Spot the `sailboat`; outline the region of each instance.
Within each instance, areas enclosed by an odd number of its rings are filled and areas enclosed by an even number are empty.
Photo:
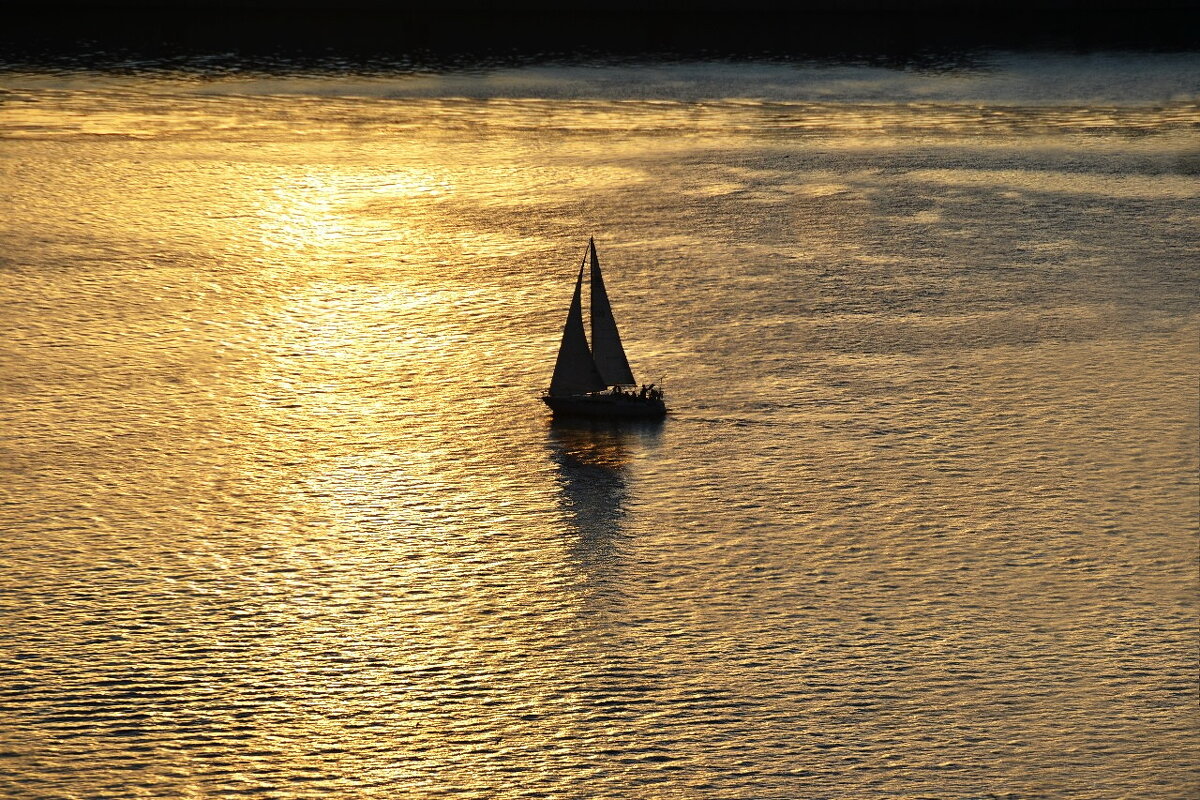
[[[555,415],[594,417],[656,419],[664,417],[667,411],[661,389],[654,386],[638,388],[627,359],[605,287],[594,240],[590,238],[586,255],[581,263],[550,386],[541,397]],[[584,329],[582,309],[582,292],[584,269],[590,263],[590,304],[591,340],[590,345]]]

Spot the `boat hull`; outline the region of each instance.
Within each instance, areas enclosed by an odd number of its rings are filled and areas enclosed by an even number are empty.
[[[658,419],[665,417],[667,410],[665,404],[661,399],[642,398],[609,393],[594,393],[590,394],[566,395],[555,396],[547,394],[541,398],[556,416],[600,418]]]

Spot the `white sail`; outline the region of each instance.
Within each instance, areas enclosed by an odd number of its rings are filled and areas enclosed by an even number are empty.
[[[592,359],[605,385],[634,385],[635,381],[624,350],[602,277],[594,240],[589,239],[591,293],[590,306]]]
[[[585,335],[582,317],[581,293],[583,273],[582,263],[568,314],[549,391],[552,396],[579,394],[604,390],[607,385],[597,369]]]

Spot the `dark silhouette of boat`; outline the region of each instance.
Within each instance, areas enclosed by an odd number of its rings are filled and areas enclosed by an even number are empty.
[[[625,353],[604,283],[594,241],[589,239],[588,250],[580,267],[550,386],[541,397],[556,416],[655,419],[664,417],[667,411],[662,390],[653,384],[639,388],[634,378]],[[590,306],[591,340],[590,345],[584,329],[581,301],[584,269],[590,263]]]

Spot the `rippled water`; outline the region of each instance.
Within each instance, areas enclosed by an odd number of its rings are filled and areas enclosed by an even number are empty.
[[[1191,797],[1200,785],[1197,695],[1200,348],[1200,61],[1194,56],[990,57],[974,68],[922,71],[830,64],[586,64],[421,74],[3,73],[0,111],[0,796],[39,797]],[[636,376],[665,384],[673,415],[655,426],[552,425],[536,395],[547,384],[577,262],[594,234]]]

